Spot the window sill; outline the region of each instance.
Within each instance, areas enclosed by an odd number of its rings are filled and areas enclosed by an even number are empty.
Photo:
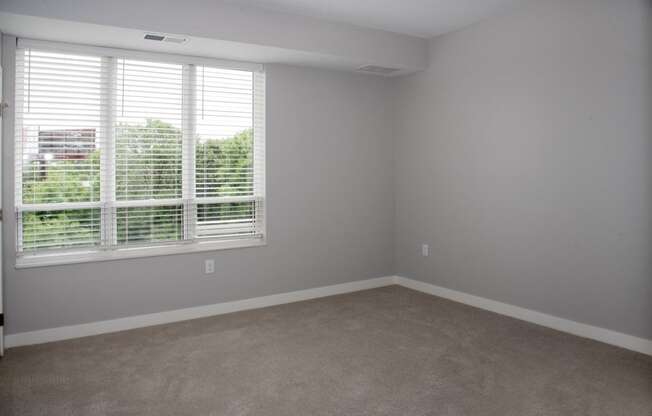
[[[108,251],[100,250],[93,250],[31,255],[25,255],[16,258],[16,269],[18,269],[84,263],[138,258],[173,255],[239,248],[266,246],[266,238],[250,238],[248,239],[221,241],[209,241],[184,244],[128,248]]]

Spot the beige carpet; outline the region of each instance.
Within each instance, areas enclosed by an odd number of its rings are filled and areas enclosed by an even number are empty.
[[[0,415],[401,415],[493,415],[498,416],[597,415],[652,416],[652,358],[395,286],[322,299],[113,334],[10,350],[0,362]]]

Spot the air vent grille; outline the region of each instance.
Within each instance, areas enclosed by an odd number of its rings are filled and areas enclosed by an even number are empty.
[[[357,71],[371,73],[381,75],[388,75],[398,71],[400,70],[397,68],[392,68],[373,65],[368,65],[357,68]]]
[[[165,34],[151,33],[147,33],[143,36],[145,40],[149,40],[161,42],[175,43],[179,44],[184,43],[188,40],[182,37],[169,35]]]
[[[145,34],[144,37],[144,39],[149,40],[158,41],[162,41],[166,38],[165,37],[164,35],[148,34]]]

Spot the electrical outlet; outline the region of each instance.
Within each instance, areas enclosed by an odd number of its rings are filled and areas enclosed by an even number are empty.
[[[206,274],[210,274],[215,272],[215,263],[213,259],[207,259],[206,261],[205,259],[204,269],[204,273]]]
[[[421,248],[422,254],[422,256],[427,257],[428,257],[430,253],[430,249],[428,244],[422,244]]]

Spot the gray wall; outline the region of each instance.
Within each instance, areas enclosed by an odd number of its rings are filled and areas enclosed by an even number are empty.
[[[397,80],[278,65],[268,67],[268,243],[266,247],[78,265],[14,270],[14,218],[7,214],[4,238],[7,331],[13,333],[227,301],[395,274],[647,338],[652,338],[652,107],[651,8],[648,0],[543,0],[432,41],[430,70]],[[12,146],[4,141],[4,212],[12,213]],[[215,258],[217,274],[202,274],[203,258]],[[420,243],[431,243],[431,257],[420,257]]]
[[[395,87],[396,224],[395,249],[397,274],[450,288],[638,336],[652,338],[652,16],[649,0],[550,0],[531,3],[509,14],[436,39],[431,44],[430,68],[425,72],[399,80]],[[420,243],[431,243],[431,257],[420,257]]]
[[[389,84],[382,78],[337,72],[276,65],[270,65],[267,74],[267,140],[268,246],[228,250],[211,253],[148,258],[18,270],[14,268],[14,219],[8,214],[4,238],[7,333],[14,333],[254,297],[389,275],[393,273],[392,254],[393,199],[391,185],[391,142]],[[12,153],[5,140],[4,158],[5,212],[12,212]],[[215,258],[216,274],[203,274],[204,258]]]

